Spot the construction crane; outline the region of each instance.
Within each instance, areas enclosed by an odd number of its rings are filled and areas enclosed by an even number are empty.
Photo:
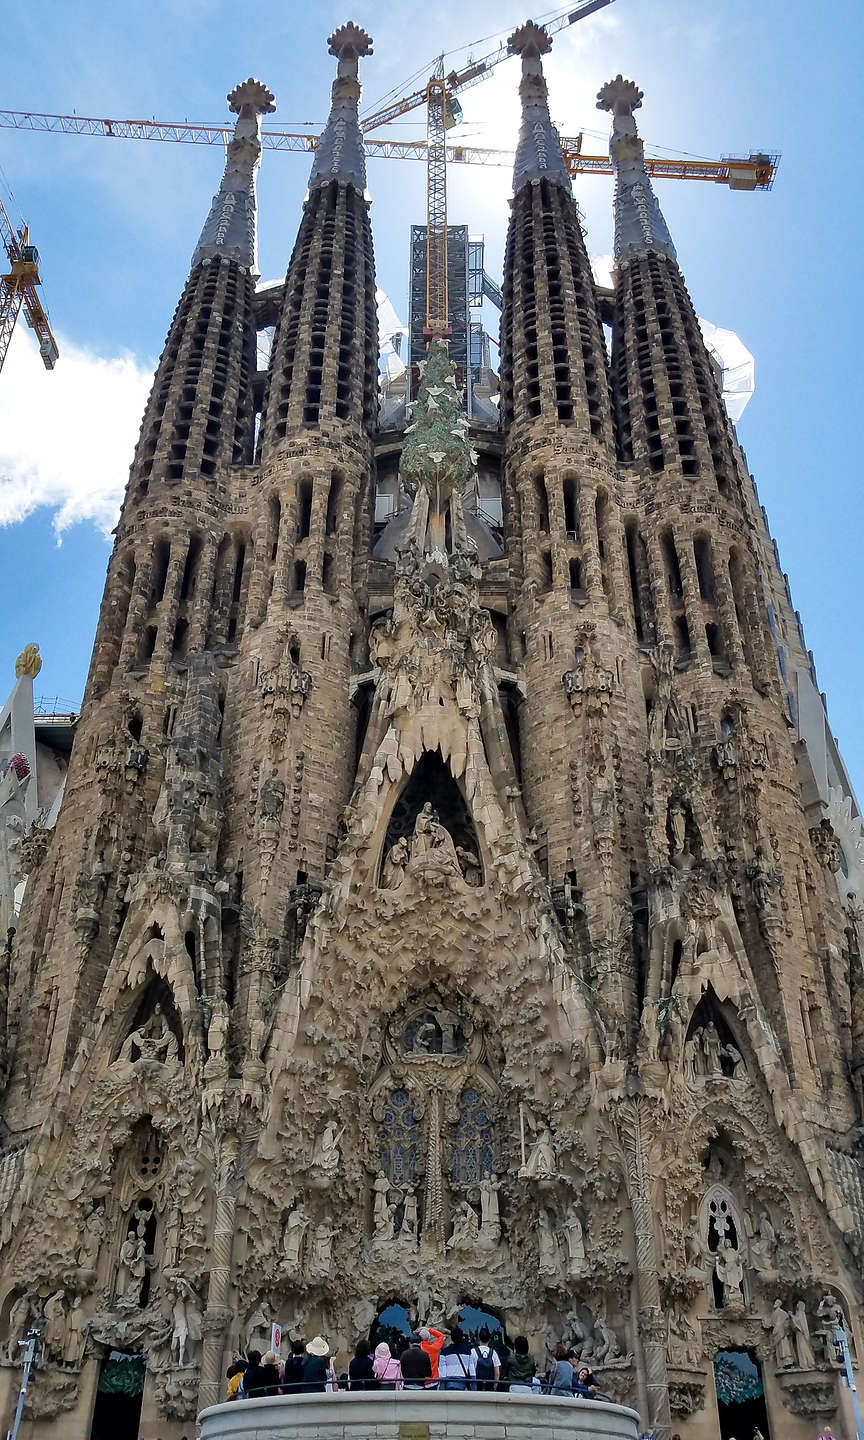
[[[229,127],[179,122],[110,119],[52,114],[40,112],[0,110],[0,127],[44,133],[62,133],[202,145],[227,145],[234,131]],[[701,180],[724,184],[735,190],[769,190],[774,182],[779,156],[772,153],[710,160],[645,157],[645,163],[652,178]],[[562,137],[560,141],[569,172],[574,176],[589,174],[612,176],[614,172],[609,156],[584,152],[582,134],[574,138]],[[513,151],[465,145],[447,145],[446,164],[476,164],[505,167],[513,164]],[[376,157],[427,161],[427,140],[408,141],[364,139],[367,156]],[[292,132],[263,128],[262,143],[265,150],[315,153],[321,137],[305,132]]]
[[[36,334],[42,359],[46,369],[53,370],[59,351],[36,288],[41,284],[38,249],[29,242],[29,230],[25,223],[16,231],[0,198],[0,238],[8,258],[9,272],[0,275],[0,370],[3,365],[15,325],[23,308],[28,323]]]

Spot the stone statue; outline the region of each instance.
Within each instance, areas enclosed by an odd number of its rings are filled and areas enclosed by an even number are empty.
[[[384,860],[381,879],[381,888],[390,890],[399,888],[403,881],[411,855],[409,844],[405,837],[401,837],[393,844]]]
[[[701,1338],[698,1330],[683,1310],[675,1306],[669,1313],[667,1348],[669,1363],[672,1367],[691,1369],[700,1369],[702,1361],[701,1348]]]
[[[551,1177],[556,1174],[556,1162],[552,1132],[548,1125],[544,1123],[539,1128],[524,1165],[519,1169],[519,1177],[524,1178],[534,1178]]]
[[[43,1345],[47,1354],[59,1358],[63,1356],[66,1334],[65,1291],[60,1289],[50,1295],[45,1301],[43,1313],[44,1320]]]
[[[338,1169],[341,1157],[339,1142],[345,1129],[339,1129],[336,1120],[329,1120],[320,1135],[316,1137],[313,1149],[312,1160],[312,1166],[330,1176],[334,1175]]]
[[[80,1363],[84,1344],[82,1303],[80,1296],[74,1296],[72,1302],[66,1322],[66,1333],[63,1351],[63,1358],[66,1364],[76,1366]]]
[[[332,1265],[332,1242],[339,1230],[332,1226],[325,1220],[318,1224],[313,1232],[309,1260],[309,1269],[311,1274],[324,1278],[330,1274]]]
[[[770,1316],[762,1320],[763,1328],[770,1330],[776,1368],[782,1370],[792,1368],[795,1363],[795,1351],[793,1342],[791,1320],[779,1297],[775,1302]]]
[[[798,1368],[806,1370],[810,1370],[815,1368],[816,1363],[811,1340],[805,1302],[800,1299],[791,1313],[790,1318]]]
[[[739,1251],[728,1238],[723,1238],[720,1243],[714,1257],[715,1273],[723,1288],[723,1300],[725,1305],[739,1306],[744,1304],[743,1286],[744,1272]]]
[[[372,1187],[373,1191],[373,1223],[377,1229],[379,1221],[386,1215],[390,1189],[390,1182],[383,1170],[379,1170]]]
[[[751,1242],[750,1249],[751,1257],[754,1268],[761,1274],[773,1273],[776,1269],[776,1232],[768,1214],[764,1210],[760,1215],[757,1233]]]
[[[259,1343],[257,1348],[267,1349],[269,1343],[272,1321],[272,1313],[270,1305],[266,1299],[261,1299],[253,1309],[247,1320],[245,1328],[245,1349],[248,1354],[249,1349],[256,1348],[256,1340],[260,1341],[264,1336],[263,1346]]]
[[[202,1311],[195,1292],[190,1284],[182,1277],[178,1277],[175,1283],[177,1292],[172,1311],[173,1328],[171,1336],[170,1348],[172,1357],[177,1351],[177,1363],[179,1367],[195,1363],[197,1348],[202,1336]]]
[[[537,1232],[539,1259],[539,1272],[544,1275],[556,1275],[559,1271],[559,1256],[558,1241],[553,1229],[548,1210],[541,1209],[537,1218]]]
[[[304,1236],[310,1221],[310,1217],[302,1202],[294,1206],[286,1218],[283,1236],[283,1252],[287,1268],[292,1271],[297,1270],[300,1262],[300,1253]]]
[[[416,1243],[419,1229],[418,1210],[418,1203],[415,1186],[411,1185],[406,1188],[403,1193],[404,1198],[402,1222],[399,1237],[404,1243]]]
[[[842,1361],[838,1359],[835,1337],[835,1331],[839,1329],[845,1330],[845,1316],[843,1310],[833,1293],[827,1292],[816,1307],[816,1315],[820,1322],[817,1332],[822,1344],[824,1362],[832,1368],[842,1368]]]
[[[668,810],[669,824],[672,840],[670,857],[673,862],[684,853],[686,841],[686,813],[680,798],[674,797],[670,801]]]
[[[595,1322],[594,1335],[595,1340],[594,1355],[594,1361],[599,1366],[608,1365],[621,1358],[621,1349],[614,1332],[606,1321],[605,1316],[600,1314]]]
[[[411,868],[419,861],[423,862],[423,867],[461,876],[461,871],[453,839],[449,832],[438,820],[437,814],[433,810],[431,803],[427,801],[417,816],[411,848]]]
[[[709,1023],[701,1030],[701,1046],[704,1059],[705,1075],[711,1078],[718,1078],[722,1076],[722,1068],[721,1057],[723,1047],[716,1029],[713,1023]]]
[[[167,1064],[174,1064],[178,1059],[178,1047],[176,1039],[168,1024],[161,1005],[157,1004],[148,1020],[140,1027],[132,1031],[123,1043],[119,1058],[132,1062],[139,1060],[158,1061]]]
[[[467,1200],[462,1200],[456,1210],[453,1221],[453,1228],[450,1238],[447,1242],[447,1250],[473,1249],[477,1244],[479,1238],[480,1228],[476,1212]]]
[[[486,1174],[480,1183],[481,1215],[480,1238],[487,1243],[497,1244],[500,1238],[501,1232],[498,1192],[500,1188],[500,1182],[496,1182],[491,1175]]]
[[[395,1238],[395,1229],[398,1206],[396,1202],[388,1202],[374,1217],[373,1243],[392,1242]]]
[[[456,854],[466,883],[473,888],[480,887],[482,880],[482,871],[480,861],[475,851],[461,846],[456,846]]]
[[[217,1063],[225,1061],[229,1027],[229,1015],[226,1007],[220,1005],[215,1008],[208,1027],[207,1042],[211,1060]]]
[[[98,1258],[105,1235],[105,1223],[104,1212],[101,1206],[97,1205],[85,1218],[83,1225],[83,1235],[77,1253],[77,1264],[80,1269],[89,1271],[95,1269],[98,1263]]]
[[[10,1311],[8,1336],[6,1346],[8,1363],[18,1365],[21,1359],[19,1348],[19,1342],[24,1340],[31,1322],[37,1313],[36,1306],[38,1297],[35,1291],[28,1289],[13,1303]]]
[[[731,1064],[732,1068],[732,1075],[728,1078],[735,1079],[739,1078],[738,1073],[739,1066],[744,1069],[743,1057],[738,1049],[732,1044],[728,1044],[723,1047],[723,1052]]]
[[[130,1232],[120,1247],[120,1263],[116,1285],[117,1302],[127,1305],[140,1305],[141,1289],[146,1271],[146,1240],[135,1233]]]
[[[564,1219],[564,1233],[568,1249],[568,1274],[572,1277],[580,1276],[585,1267],[585,1254],[584,1227],[575,1206],[571,1204]]]

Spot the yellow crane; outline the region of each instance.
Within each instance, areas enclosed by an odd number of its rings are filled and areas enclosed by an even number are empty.
[[[8,259],[9,271],[0,275],[0,370],[3,365],[15,325],[22,309],[39,342],[40,354],[46,369],[52,370],[58,357],[58,349],[36,287],[41,284],[38,249],[30,243],[28,227],[24,223],[16,231],[0,198],[0,239]]]

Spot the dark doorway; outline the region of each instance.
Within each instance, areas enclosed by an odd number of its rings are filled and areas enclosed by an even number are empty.
[[[751,1440],[755,1428],[760,1431],[765,1440],[772,1440],[765,1401],[761,1367],[752,1352],[744,1350],[722,1350],[714,1356],[714,1370],[720,1429],[720,1440]]]
[[[411,1333],[411,1326],[408,1309],[397,1301],[393,1301],[381,1310],[373,1323],[370,1334],[370,1341],[373,1346],[385,1341],[390,1347],[391,1353],[400,1353],[400,1341],[404,1342]]]
[[[146,1364],[145,1357],[112,1350],[107,1358],[102,1361],[97,1389],[90,1440],[137,1440],[139,1429]]]

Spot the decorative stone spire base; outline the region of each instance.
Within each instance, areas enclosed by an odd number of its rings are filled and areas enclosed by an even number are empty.
[[[644,147],[637,130],[633,112],[641,106],[643,93],[633,82],[620,74],[601,88],[597,98],[597,108],[610,111],[613,117],[613,128],[610,143],[610,154],[616,173],[616,188],[614,205],[615,223],[615,259],[621,260],[634,250],[659,250],[675,261],[676,252],[649,178],[644,162]]]
[[[261,117],[276,110],[274,96],[262,82],[251,77],[234,88],[227,98],[229,108],[238,115],[233,138],[228,144],[225,171],[192,260],[192,269],[202,261],[223,257],[233,260],[257,276],[257,174],[261,153]]]

